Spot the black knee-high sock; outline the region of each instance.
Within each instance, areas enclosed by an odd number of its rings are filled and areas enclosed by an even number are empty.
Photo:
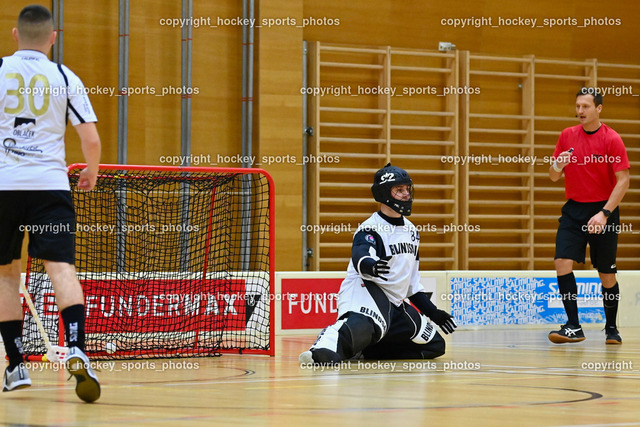
[[[16,320],[14,321],[10,321],[0,322],[0,332],[2,336],[5,347],[6,353],[9,359],[9,369],[12,370],[17,366],[24,361],[24,353],[21,340],[22,332],[22,320]]]
[[[580,326],[578,314],[577,297],[577,283],[573,271],[572,273],[557,277],[558,281],[559,291],[562,297],[562,301],[567,314],[569,323],[576,327]]]
[[[606,327],[616,327],[616,321],[620,294],[619,293],[619,287],[617,282],[613,287],[609,288],[602,287],[603,298],[603,302],[606,320]]]
[[[64,323],[66,339],[68,347],[77,347],[84,352],[85,346],[85,306],[81,304],[76,305],[70,306],[61,311],[61,315]]]

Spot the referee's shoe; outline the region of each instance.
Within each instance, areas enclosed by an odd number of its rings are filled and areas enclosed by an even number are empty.
[[[579,326],[576,327],[569,323],[565,323],[567,324],[560,326],[560,331],[553,331],[549,333],[548,337],[551,342],[559,344],[562,343],[566,343],[579,342],[585,340],[585,337],[582,328]]]
[[[620,335],[616,327],[614,326],[606,326],[605,328],[606,338],[605,343],[608,344],[622,344],[622,340]]]
[[[78,347],[71,347],[64,361],[68,371],[75,378],[77,382],[75,391],[79,398],[89,403],[93,402],[99,398],[101,393],[100,386],[96,375],[91,367],[89,358]]]

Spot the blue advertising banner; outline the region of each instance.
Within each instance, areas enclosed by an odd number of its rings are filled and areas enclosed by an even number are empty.
[[[445,297],[451,300],[451,312],[459,325],[512,325],[535,324],[565,324],[566,316],[558,289],[557,279],[553,277],[542,278],[530,277],[454,277],[450,279],[451,294]],[[605,322],[600,280],[593,278],[577,278],[578,293],[577,298],[581,323],[596,323]]]

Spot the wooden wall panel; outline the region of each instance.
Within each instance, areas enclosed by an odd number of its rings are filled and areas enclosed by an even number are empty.
[[[256,45],[257,61],[257,83],[255,112],[257,116],[257,147],[254,151],[262,168],[266,169],[274,178],[276,189],[276,270],[298,270],[302,268],[300,227],[302,220],[302,101],[300,90],[302,83],[302,31],[294,26],[280,25],[269,28],[263,26],[257,33]],[[302,18],[302,3],[288,0],[269,0],[261,3],[256,14],[258,19],[281,18],[287,17],[298,20]],[[267,160],[275,159],[271,165],[261,161],[265,155]]]
[[[181,3],[169,0],[149,2],[131,2],[130,14],[129,63],[129,86],[136,91],[129,96],[128,163],[161,164],[161,156],[180,154],[181,50],[181,28],[163,24],[162,19],[181,17]],[[200,26],[193,29],[193,61],[192,86],[199,92],[192,97],[192,155],[208,155],[215,164],[219,154],[227,156],[239,153],[241,117],[241,26]],[[103,161],[112,163],[117,161],[118,79],[118,2],[64,0],[64,63],[80,76],[87,88],[111,89],[114,94],[93,94],[90,98],[99,119],[98,127],[103,143]],[[241,15],[241,4],[231,1],[211,3],[195,1],[193,15],[215,25],[218,17],[226,18]],[[9,34],[22,7],[32,2],[23,1],[3,10],[1,24],[8,32],[0,40],[1,55],[10,55],[16,47]],[[71,129],[67,134],[67,162],[83,161],[75,132]],[[51,2],[41,2],[44,6],[51,7]],[[240,164],[219,165],[234,167]]]
[[[353,97],[313,96],[312,103],[320,113],[313,115],[314,138],[318,152],[346,158],[339,165],[319,168],[319,177],[312,181],[314,204],[319,210],[315,218],[322,226],[340,220],[355,229],[354,221],[368,215],[373,204],[366,185],[375,170],[371,163],[380,167],[386,160],[385,154],[375,154],[367,144],[388,145],[379,152],[390,152],[392,162],[409,170],[416,185],[416,204],[411,220],[423,230],[420,249],[423,268],[450,269],[516,269],[551,268],[557,221],[564,198],[564,183],[552,183],[548,176],[550,161],[560,130],[577,122],[566,110],[574,112],[575,94],[556,82],[586,82],[597,87],[602,83],[626,84],[605,97],[613,112],[626,108],[635,113],[622,116],[640,117],[639,99],[630,94],[640,92],[640,66],[608,64],[595,61],[550,60],[532,57],[480,55],[458,50],[461,76],[457,79],[458,60],[448,75],[460,87],[480,87],[482,92],[459,97],[453,96],[450,112],[455,130],[457,123],[462,123],[460,135],[453,133],[449,138],[420,141],[414,138],[430,125],[428,114],[445,114],[441,106],[419,105],[418,100],[404,96],[400,99],[409,106],[372,110],[370,105],[340,107],[338,101],[353,103]],[[390,61],[358,61],[357,56],[363,53],[395,52],[396,48],[335,45],[314,42],[313,68],[320,70],[315,82],[338,82],[343,69],[367,69],[368,63],[383,62],[386,66],[374,68],[383,76],[403,68]],[[623,268],[638,268],[638,237],[632,233],[638,226],[639,191],[632,187],[627,193],[621,207],[626,228],[621,229],[617,263]],[[316,257],[313,266],[321,270],[334,269],[348,261],[352,235],[346,231],[340,234],[322,235],[312,243]],[[625,140],[633,171],[637,167],[640,120],[608,118],[602,120],[618,129]],[[365,74],[359,73],[341,83],[364,88],[371,83]],[[413,68],[412,82],[429,82],[426,72],[441,69],[430,67],[426,69]],[[393,130],[409,126],[407,136],[384,138],[387,121]],[[466,162],[444,167],[445,154],[460,154]],[[365,138],[347,130],[374,129],[384,136]],[[411,53],[417,57],[429,55],[445,57],[449,54],[415,50]],[[564,100],[570,108],[545,108],[554,101]],[[433,152],[449,143],[456,150],[452,153]],[[443,185],[450,176],[456,184],[452,190]],[[394,89],[399,84],[392,79],[382,87]],[[352,54],[341,61],[331,53]],[[464,206],[458,219],[450,214],[458,211],[457,206]],[[401,150],[406,142],[411,142],[413,150]],[[591,269],[589,263],[578,265],[577,269]],[[366,122],[366,113],[375,114],[374,119]],[[409,113],[415,115],[416,122],[404,122],[411,117]],[[535,93],[544,93],[538,105]],[[436,225],[435,234],[425,225]],[[444,234],[458,236],[446,240]],[[392,107],[398,96],[390,98]]]
[[[65,1],[63,27],[63,62],[79,76],[87,88],[95,91],[89,96],[98,118],[98,128],[103,144],[103,158],[115,162],[117,155],[117,128],[118,80],[117,76],[118,68],[117,61],[118,49],[118,15],[117,4],[113,5],[108,2],[97,2],[89,6],[78,0]],[[70,124],[66,133],[67,149],[67,163],[84,162],[77,135]]]
[[[232,1],[212,2],[194,1],[194,17],[209,17],[213,28],[205,25],[193,30],[193,84],[200,92],[192,97],[192,151],[194,155],[202,153],[210,155],[212,163],[217,166],[240,167],[241,162],[219,163],[226,156],[237,156],[240,152],[241,141],[242,71],[241,57],[242,53],[242,26],[217,26],[218,17],[231,18],[242,16],[242,2]]]
[[[604,2],[596,0],[579,1],[575,0],[564,1],[544,0],[533,2],[519,2],[483,0],[474,2],[462,0],[443,1],[401,2],[389,0],[368,1],[356,0],[346,3],[340,0],[305,0],[304,5],[304,17],[339,19],[339,25],[311,25],[304,28],[305,40],[315,40],[331,43],[353,43],[363,45],[387,45],[412,48],[435,49],[439,41],[447,41],[455,43],[459,50],[469,50],[475,53],[506,55],[519,55],[532,54],[537,56],[576,59],[598,57],[601,61],[630,63],[634,60],[628,53],[640,50],[640,40],[637,36],[637,30],[640,26],[640,4],[632,2]],[[536,25],[544,24],[544,19],[556,19],[573,18],[577,20],[576,25],[557,25],[553,27],[531,28],[525,25],[492,27],[486,22],[490,17],[493,25],[498,24],[498,18],[537,18]],[[476,18],[476,22],[485,17],[485,25],[479,26],[454,27],[450,25],[442,25],[442,19]],[[598,19],[608,18],[614,25],[583,26],[584,20],[592,17]],[[615,24],[617,18],[620,25]]]
[[[625,63],[637,61],[629,52],[639,52],[640,4],[632,2],[568,1],[543,0],[529,3],[484,0],[469,2],[461,0],[417,2],[324,0],[256,1],[257,17],[291,19],[311,18],[316,21],[303,29],[290,25],[256,28],[255,152],[259,162],[262,155],[301,155],[301,46],[303,40],[333,43],[427,49],[435,49],[439,40],[453,42],[459,49],[475,53],[584,60],[597,57],[600,62]],[[241,27],[229,25],[216,28],[203,26],[193,31],[193,85],[200,93],[192,97],[192,155],[209,155],[215,165],[219,157],[240,154],[241,80]],[[65,0],[64,62],[82,78],[86,86],[118,89],[118,2],[114,0]],[[169,86],[180,87],[180,29],[161,25],[159,19],[181,17],[180,1],[131,1],[130,86],[160,90]],[[131,95],[129,107],[129,163],[160,164],[160,156],[180,154],[180,95],[157,96],[149,95]],[[300,269],[301,167],[285,163],[261,166],[272,173],[276,181],[278,225],[278,269]],[[98,126],[103,142],[103,162],[115,162],[117,149],[117,96],[93,95],[91,99],[99,118]],[[218,17],[231,18],[241,16],[241,3],[236,0],[209,2],[194,0],[194,17],[211,18],[213,25]],[[0,13],[0,55],[10,55],[16,48],[9,34],[20,9],[33,1],[22,0],[5,5]],[[490,27],[486,21],[489,17],[495,25],[498,17],[547,19],[575,18],[578,22],[543,28],[512,26]],[[486,96],[481,109],[498,113],[512,111],[519,103],[515,90],[505,93],[507,100]],[[571,102],[550,99],[543,103],[549,115],[572,116]],[[442,23],[442,18],[485,18],[484,25],[456,28]],[[67,157],[69,163],[83,160],[75,132],[69,131]],[[633,119],[626,104],[605,108],[606,116]],[[558,93],[553,84],[573,94],[576,83],[558,82],[548,84],[549,93]],[[608,19],[610,25],[581,27],[584,18]],[[420,109],[409,100],[403,100],[403,107]],[[552,130],[559,131],[553,123],[540,123]],[[543,91],[535,94],[538,101],[546,95]],[[217,166],[239,166],[239,163],[225,163]],[[51,1],[39,2],[50,8]]]

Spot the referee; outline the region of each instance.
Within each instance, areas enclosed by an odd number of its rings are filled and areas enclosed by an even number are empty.
[[[95,123],[97,120],[81,80],[65,66],[52,63],[47,56],[56,38],[52,16],[47,8],[37,5],[24,7],[12,34],[19,47],[15,54],[0,59],[0,172],[0,329],[9,363],[3,378],[3,392],[31,386],[29,374],[23,362],[24,357],[21,338],[23,313],[19,295],[22,243],[25,230],[29,231],[28,251],[30,256],[42,259],[53,286],[59,311],[63,320],[69,352],[65,360],[68,370],[77,379],[76,392],[83,401],[92,402],[100,397],[100,385],[83,350],[85,345],[85,316],[83,292],[76,275],[74,245],[75,217],[66,169],[64,136],[67,120],[74,126],[80,138],[83,155],[88,166],[80,173],[78,188],[87,191],[92,190],[96,182],[101,146]]]
[[[619,298],[619,288],[616,278],[616,257],[619,228],[619,205],[629,186],[629,162],[624,144],[618,133],[600,121],[599,116],[602,109],[602,95],[593,88],[583,88],[576,94],[576,114],[581,124],[562,130],[553,156],[556,160],[549,169],[550,179],[555,182],[565,176],[565,195],[568,200],[563,207],[556,238],[555,264],[559,290],[568,319],[567,323],[549,334],[549,340],[557,344],[583,341],[585,337],[579,322],[576,279],[572,271],[574,262],[584,263],[587,243],[590,247],[591,262],[598,271],[601,282],[606,323],[605,330],[607,344],[621,344],[622,340],[616,326],[616,320]]]

